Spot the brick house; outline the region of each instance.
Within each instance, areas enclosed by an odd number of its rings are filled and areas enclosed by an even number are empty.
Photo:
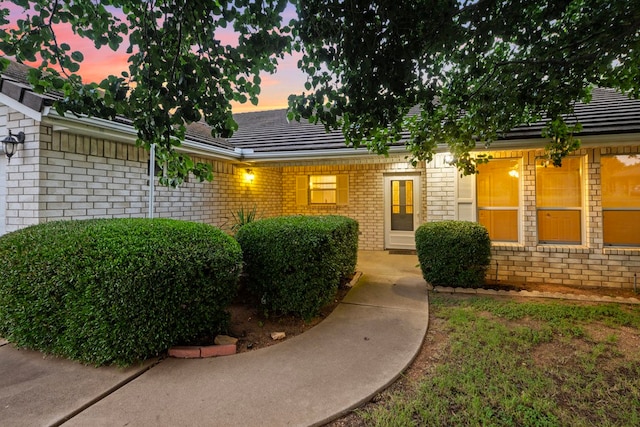
[[[214,182],[186,182],[176,190],[156,186],[154,210],[156,216],[203,222],[225,228],[230,226],[232,213],[256,206],[260,217],[300,214],[339,214],[355,218],[360,224],[360,250],[414,249],[414,231],[422,222],[449,219],[477,220],[488,228],[494,245],[490,278],[505,281],[630,288],[640,265],[640,103],[609,90],[597,89],[590,104],[576,106],[576,118],[583,124],[581,148],[566,159],[561,168],[544,167],[541,124],[517,128],[491,146],[492,161],[482,166],[478,175],[461,178],[455,168],[448,165],[445,149],[428,164],[409,165],[404,147],[393,147],[388,158],[346,147],[340,132],[325,133],[323,127],[304,123],[287,123],[285,110],[240,114],[236,117],[241,129],[229,140],[213,139],[205,125],[191,125],[183,149],[193,157],[213,165]],[[149,153],[134,146],[135,130],[123,123],[94,118],[60,117],[50,107],[53,100],[33,93],[24,82],[24,69],[14,63],[0,79],[0,138],[23,130],[26,141],[10,162],[0,155],[0,235],[33,224],[51,220],[146,216],[149,209]]]

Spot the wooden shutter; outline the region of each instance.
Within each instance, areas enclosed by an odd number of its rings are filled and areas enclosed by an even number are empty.
[[[307,175],[300,176],[296,176],[296,190],[295,188],[296,196],[296,205],[308,205],[308,185],[309,179]]]
[[[336,176],[337,190],[337,205],[347,205],[349,201],[349,175],[345,174]]]

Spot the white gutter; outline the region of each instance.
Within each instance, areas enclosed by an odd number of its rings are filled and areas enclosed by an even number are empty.
[[[345,147],[346,148],[334,149],[311,150],[291,151],[269,152],[261,152],[257,153],[247,152],[243,155],[242,159],[247,161],[264,162],[278,162],[311,159],[342,158],[358,157],[365,158],[371,158],[383,156],[383,155],[370,152],[364,148],[357,149]],[[391,147],[388,154],[392,155],[399,154],[410,154],[404,146]]]
[[[231,161],[270,162],[279,162],[335,158],[375,158],[381,155],[369,152],[365,147],[356,149],[347,147],[338,149],[304,150],[298,151],[262,152],[255,153],[253,149],[244,148],[227,149],[192,140],[185,140],[177,150],[189,153]],[[0,101],[32,118],[39,115],[44,123],[52,125],[54,130],[69,131],[98,138],[113,140],[134,144],[137,138],[137,133],[133,127],[126,124],[93,117],[61,116],[47,106],[42,114],[36,112],[4,95],[0,94]],[[482,143],[478,143],[474,151],[496,151],[518,149],[542,149],[550,141],[544,137],[504,140],[495,140],[487,149]],[[595,135],[576,136],[580,139],[582,147],[604,147],[630,143],[640,144],[640,133],[627,133],[629,134]],[[404,146],[394,146],[389,149],[389,155],[411,154]],[[449,152],[449,146],[440,143],[436,148],[436,152]]]
[[[619,134],[582,135],[576,135],[575,138],[581,141],[581,148],[606,147],[631,143],[640,144],[640,133],[623,133]],[[482,143],[477,143],[474,151],[497,151],[519,149],[542,149],[550,142],[549,138],[536,137],[538,138],[499,140],[493,141],[487,149]],[[438,147],[439,151],[448,151],[448,146],[441,144]]]

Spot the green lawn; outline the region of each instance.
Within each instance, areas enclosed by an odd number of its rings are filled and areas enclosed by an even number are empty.
[[[402,426],[640,426],[640,306],[608,305],[591,305],[566,302],[518,302],[511,300],[480,298],[467,298],[431,293],[432,325],[438,324],[445,341],[441,353],[430,372],[421,375],[417,383],[383,397],[381,402],[358,411],[367,425]]]

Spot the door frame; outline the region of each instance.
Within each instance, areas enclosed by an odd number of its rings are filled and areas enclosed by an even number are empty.
[[[415,231],[420,224],[422,204],[421,194],[421,181],[422,175],[419,173],[398,173],[394,174],[384,174],[384,245],[385,249],[394,249],[415,250]],[[413,180],[413,222],[414,226],[412,231],[397,231],[391,230],[391,180]]]

